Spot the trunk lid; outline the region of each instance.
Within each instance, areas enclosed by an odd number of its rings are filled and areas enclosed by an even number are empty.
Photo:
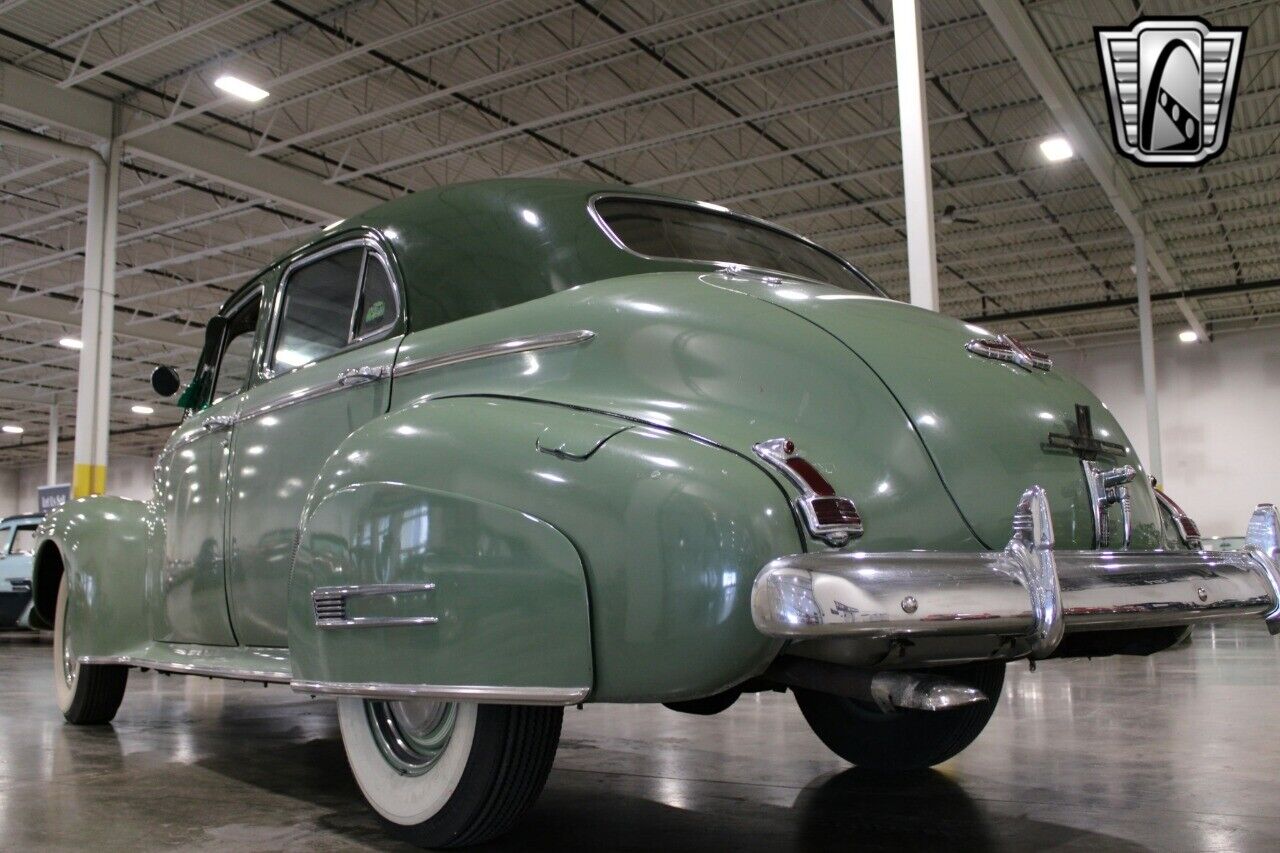
[[[1093,520],[1086,480],[1078,453],[1049,447],[1049,433],[1076,434],[1078,403],[1089,407],[1095,437],[1123,445],[1126,452],[1098,457],[1098,464],[1106,468],[1127,464],[1139,469],[1132,487],[1132,549],[1161,548],[1158,511],[1148,477],[1116,421],[1091,391],[1059,370],[1028,369],[970,353],[964,347],[970,339],[993,336],[990,331],[935,313],[886,299],[854,295],[832,287],[743,276],[726,277],[731,286],[797,314],[838,339],[879,376],[908,415],[953,500],[971,528],[988,547],[999,548],[1010,538],[1010,515],[1022,491],[1035,483],[1047,489],[1059,548],[1093,548]],[[1109,513],[1113,530],[1120,530],[1121,510],[1113,506]],[[1121,547],[1119,535],[1111,547]]]

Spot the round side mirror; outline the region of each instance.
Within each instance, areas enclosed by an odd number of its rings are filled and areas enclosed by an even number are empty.
[[[151,376],[151,383],[154,391],[161,397],[170,397],[180,389],[181,383],[179,375],[172,367],[161,365],[155,368]]]

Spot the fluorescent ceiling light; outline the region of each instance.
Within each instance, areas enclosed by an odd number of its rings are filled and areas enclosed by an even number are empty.
[[[1069,159],[1073,156],[1074,152],[1072,146],[1066,138],[1061,136],[1055,136],[1043,140],[1040,144],[1040,149],[1047,160],[1051,162],[1058,162]]]
[[[222,75],[214,81],[215,87],[234,96],[250,102],[258,102],[268,97],[269,93],[259,87],[232,75]]]
[[[154,413],[154,408],[150,406],[140,404],[131,406],[131,411],[137,414],[144,415],[150,415]]]
[[[22,434],[25,429],[21,426],[13,424],[4,424],[0,429],[0,431],[10,434]]]
[[[1186,329],[1179,332],[1179,340],[1184,343],[1195,343],[1198,339],[1198,335],[1193,329]]]
[[[69,337],[64,337],[59,340],[59,345],[65,348],[76,350],[79,350],[83,348],[83,344],[80,339]]]

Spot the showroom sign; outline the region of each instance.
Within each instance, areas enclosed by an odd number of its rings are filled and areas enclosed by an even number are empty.
[[[1108,94],[1107,100],[1115,144],[1120,153],[1143,166],[1185,166],[1201,164],[1220,154],[1225,149],[1240,69],[1240,61],[1247,27],[1212,27],[1205,21],[1193,18],[1146,18],[1137,20],[1127,28],[1095,28],[1097,50]]]

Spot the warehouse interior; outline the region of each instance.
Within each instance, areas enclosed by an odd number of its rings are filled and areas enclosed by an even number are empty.
[[[713,203],[786,227],[847,259],[894,299],[923,306],[1042,351],[1096,395],[1132,439],[1132,449],[1208,539],[1242,537],[1255,504],[1280,500],[1280,112],[1280,2],[1158,0],[212,0],[0,0],[0,517],[37,511],[39,487],[67,483],[72,498],[101,493],[148,501],[156,460],[184,413],[151,389],[157,364],[191,378],[210,316],[257,272],[333,223],[414,191],[491,178],[563,178],[613,184]],[[1280,842],[1273,773],[1280,644],[1260,623],[1200,624],[1188,644],[1156,656],[1011,664],[1001,707],[978,745],[933,771],[897,777],[857,770],[825,751],[785,696],[756,692],[715,717],[686,716],[656,705],[570,707],[543,799],[494,849],[929,849],[1268,850]],[[119,849],[400,849],[366,810],[348,774],[332,704],[282,688],[134,672],[117,721],[102,731],[66,727],[48,695],[49,632],[0,631],[0,828],[4,844]],[[1093,28],[1125,26],[1141,17],[1170,16],[1247,29],[1225,151],[1194,168],[1149,168],[1116,151]]]

